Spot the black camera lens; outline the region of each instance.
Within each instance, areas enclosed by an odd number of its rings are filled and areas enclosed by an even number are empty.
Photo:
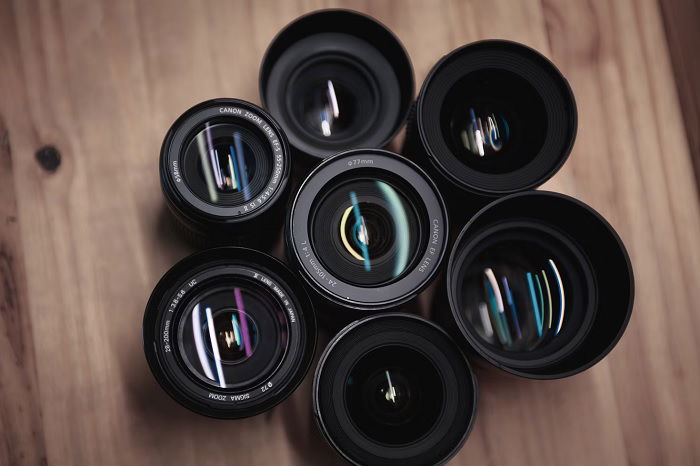
[[[457,452],[467,437],[475,418],[477,391],[476,382],[466,360],[455,343],[437,326],[420,318],[405,314],[380,314],[355,322],[344,329],[330,342],[321,358],[315,374],[313,392],[315,414],[321,430],[333,447],[346,459],[354,464],[373,465],[409,464],[422,465],[442,464]]]
[[[633,298],[633,276],[630,262],[622,242],[609,224],[597,213],[583,203],[563,195],[545,192],[526,192],[505,197],[492,203],[478,213],[465,227],[456,242],[447,268],[447,298],[454,318],[462,334],[477,353],[500,368],[515,374],[535,378],[556,378],[574,374],[591,366],[609,352],[622,335],[631,314]]]
[[[249,103],[233,99],[215,99],[197,105],[186,112],[173,124],[164,141],[161,152],[161,182],[168,206],[185,229],[195,240],[219,243],[236,243],[246,233],[255,238],[274,238],[288,190],[287,186],[290,170],[290,157],[285,136],[271,117],[261,109]]]
[[[413,71],[405,49],[391,32],[372,18],[353,11],[331,9],[318,11],[301,17],[284,28],[271,43],[261,64],[260,75],[261,98],[265,106],[278,120],[286,132],[293,147],[313,158],[323,158],[341,151],[358,147],[380,147],[386,145],[396,133],[407,117],[414,91]]]
[[[143,330],[146,358],[155,377],[168,394],[184,406],[198,413],[219,418],[240,418],[260,413],[286,398],[300,382],[309,366],[315,343],[315,321],[311,304],[301,285],[284,265],[265,254],[242,248],[228,247],[207,250],[185,258],[164,275],[153,291],[145,312]]]
[[[409,124],[404,152],[406,156],[426,162],[441,178],[449,180],[458,193],[465,191],[481,196],[498,196],[536,187],[553,175],[565,161],[572,147],[576,135],[577,113],[574,98],[568,83],[551,62],[534,50],[518,43],[500,40],[488,40],[467,45],[448,54],[433,67],[425,81],[417,100],[415,116]]]
[[[343,153],[328,159],[316,168],[303,183],[291,209],[287,235],[289,252],[306,278],[321,294],[334,303],[363,310],[373,310],[398,306],[415,296],[432,278],[442,258],[446,245],[445,235],[447,219],[443,202],[433,182],[413,163],[390,152],[374,149],[362,149]]]

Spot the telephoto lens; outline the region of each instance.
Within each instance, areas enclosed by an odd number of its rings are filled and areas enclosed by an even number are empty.
[[[282,263],[265,254],[244,248],[223,247],[206,250],[185,258],[168,271],[157,284],[147,304],[143,325],[144,350],[150,369],[163,389],[180,404],[197,413],[218,418],[240,418],[258,414],[272,407],[290,395],[303,378],[310,364],[316,340],[316,327],[312,306],[302,286]]]
[[[378,149],[360,149],[342,153],[325,160],[304,181],[292,205],[287,225],[287,253],[308,283],[324,298],[324,321],[345,324],[366,312],[398,307],[415,297],[434,277],[446,249],[447,217],[444,203],[434,184],[418,166],[396,154]]]
[[[445,332],[434,324],[413,315],[388,313],[375,315],[347,325],[327,346],[316,369],[313,387],[313,408],[320,430],[335,450],[349,462],[359,465],[433,465],[446,463],[457,452],[467,438],[475,419],[477,402],[477,385],[468,363],[458,347]]]
[[[451,253],[447,268],[446,303],[438,298],[434,310],[451,310],[450,318],[473,351],[495,366],[515,375],[543,379],[567,377],[587,369],[603,358],[621,338],[632,312],[634,292],[633,274],[629,257],[618,235],[602,216],[583,203],[565,195],[548,192],[530,191],[511,195],[493,202],[476,214],[461,232]]]
[[[283,213],[288,194],[288,183],[290,175],[290,155],[287,140],[280,127],[265,111],[250,103],[235,99],[214,99],[194,106],[177,119],[168,132],[162,145],[160,160],[160,173],[162,189],[168,206],[189,238],[198,245],[237,244],[245,238],[247,244],[265,246],[275,240],[282,224]]]
[[[422,164],[437,181],[446,181],[441,185],[451,211],[472,213],[496,197],[537,187],[551,177],[565,162],[573,145],[577,128],[577,112],[573,94],[565,78],[549,60],[531,48],[514,42],[499,40],[487,40],[466,45],[446,55],[430,71],[423,85],[415,106],[415,112],[410,119],[403,154]]]
[[[282,30],[271,43],[262,62],[260,72],[260,91],[263,104],[283,127],[293,148],[309,156],[301,159],[312,163],[341,151],[361,147],[383,147],[390,141],[404,123],[412,102],[414,91],[414,78],[411,64],[405,49],[394,34],[371,17],[348,10],[331,9],[317,11],[298,18]]]

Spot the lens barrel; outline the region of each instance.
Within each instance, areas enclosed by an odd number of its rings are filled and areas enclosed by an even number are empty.
[[[403,154],[422,165],[440,183],[451,211],[473,213],[493,198],[537,187],[551,177],[567,159],[575,139],[577,124],[577,111],[573,94],[565,78],[550,61],[535,50],[518,43],[501,40],[486,40],[463,46],[444,56],[430,71],[423,85],[408,124]]]
[[[151,370],[162,388],[179,403],[197,413],[218,418],[240,418],[254,415],[269,409],[290,395],[303,378],[311,362],[316,339],[316,326],[312,305],[302,286],[282,263],[265,254],[244,248],[224,247],[206,250],[187,257],[170,269],[157,284],[146,307],[143,325],[144,350]]]
[[[478,212],[462,230],[451,253],[447,268],[446,296],[437,296],[434,307],[444,322],[447,306],[458,332],[473,351],[495,366],[515,375],[544,379],[566,377],[587,369],[603,358],[621,338],[632,312],[634,292],[633,274],[629,257],[618,235],[602,216],[583,203],[565,195],[550,192],[528,191],[501,198]]]
[[[244,241],[248,244],[266,246],[277,238],[289,189],[290,155],[286,136],[271,116],[257,106],[241,100],[221,98],[203,102],[191,108],[178,118],[167,133],[162,146],[160,160],[160,173],[162,189],[168,206],[187,236],[199,245],[237,244]]]
[[[328,344],[316,369],[313,387],[313,408],[320,430],[334,449],[350,463],[366,465],[430,465],[443,464],[457,452],[467,438],[475,419],[477,400],[477,384],[467,361],[459,348],[446,333],[434,324],[413,315],[387,313],[366,318],[348,325]]]
[[[443,201],[435,185],[419,167],[401,156],[380,149],[360,149],[342,153],[325,160],[304,181],[293,203],[287,223],[287,255],[304,278],[322,297],[329,313],[338,322],[346,323],[358,316],[351,309],[364,312],[397,307],[414,298],[434,277],[446,249],[447,217]]]
[[[406,120],[414,94],[414,77],[409,57],[396,36],[373,18],[350,10],[329,9],[314,12],[297,19],[285,27],[271,43],[263,59],[260,70],[260,88],[262,104],[280,122],[294,148],[311,158],[306,160],[314,163],[321,159],[342,151],[359,147],[383,147],[391,140]]]

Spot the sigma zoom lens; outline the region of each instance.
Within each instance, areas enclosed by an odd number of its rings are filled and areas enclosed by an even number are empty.
[[[263,104],[280,123],[286,132],[292,146],[315,161],[342,151],[359,147],[382,147],[390,141],[406,119],[414,95],[414,81],[411,63],[404,48],[392,32],[372,18],[349,10],[330,9],[318,11],[301,17],[284,28],[271,43],[262,62],[260,72],[260,91]]]
[[[572,375],[591,367],[608,353],[622,336],[631,314],[634,294],[633,273],[628,255],[618,235],[598,213],[580,201],[557,193],[530,191],[505,197],[490,204],[473,217],[458,237],[447,266],[447,302],[459,330],[474,351],[496,366],[513,374],[534,378],[557,378]]]
[[[434,465],[444,463],[456,453],[467,438],[475,419],[477,400],[477,385],[468,363],[455,343],[437,326],[421,318],[406,314],[379,314],[350,324],[330,342],[322,355],[315,374],[313,389],[313,407],[320,430],[336,451],[351,463],[360,465]]]
[[[287,240],[288,254],[311,286],[330,302],[340,306],[367,311],[397,307],[411,299],[431,281],[442,259],[446,246],[447,218],[443,201],[433,182],[415,164],[391,152],[375,149],[360,149],[339,154],[327,159],[314,170],[303,183],[293,203],[288,222]],[[335,318],[343,321],[343,312],[337,312]]]
[[[161,185],[168,206],[189,237],[199,243],[230,244],[240,242],[242,237],[261,245],[276,239],[288,193],[288,182],[290,171],[290,157],[286,138],[279,126],[266,112],[250,103],[234,99],[214,99],[196,105],[180,116],[167,133],[161,149],[160,166]]]
[[[227,247],[211,249],[191,255],[178,263],[166,273],[156,286],[146,307],[143,326],[143,336],[146,358],[153,374],[164,390],[179,403],[197,413],[218,418],[239,418],[255,415],[270,408],[290,395],[303,378],[309,366],[316,341],[316,325],[311,304],[301,285],[283,264],[264,254],[243,248]]]
[[[533,49],[517,43],[503,40],[486,40],[464,46],[443,57],[430,71],[423,85],[416,103],[415,114],[409,123],[403,154],[428,166],[431,173],[451,186],[448,202],[459,208],[465,204],[465,192],[475,196],[473,204],[479,206],[479,197],[493,197],[533,188],[545,182],[560,168],[567,158],[574,142],[577,126],[577,112],[573,94],[566,80],[551,62]]]

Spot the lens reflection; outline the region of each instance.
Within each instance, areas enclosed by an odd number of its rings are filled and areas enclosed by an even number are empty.
[[[470,153],[479,157],[490,156],[500,151],[510,138],[508,123],[504,116],[492,112],[488,113],[482,113],[470,106],[468,110],[462,118],[453,119],[452,123],[454,130],[458,132],[460,140],[464,149]]]
[[[484,173],[510,173],[530,163],[537,155],[545,142],[548,129],[547,117],[543,101],[534,87],[527,80],[512,72],[495,69],[484,69],[469,73],[455,83],[447,94],[440,109],[440,127],[446,144],[450,151],[462,164]]]
[[[214,311],[204,303],[196,303],[192,312],[192,330],[194,337],[197,354],[206,377],[224,388],[227,384],[221,363],[236,364],[244,361],[252,355],[258,340],[258,331],[256,323],[249,315],[245,313],[243,299],[239,288],[234,288],[235,300],[237,308]],[[213,359],[216,375],[212,369],[211,360]]]
[[[272,296],[268,296],[262,289],[234,286],[221,286],[195,296],[188,306],[190,310],[184,314],[179,324],[178,341],[181,355],[194,374],[209,384],[224,388],[229,388],[249,384],[253,381],[265,376],[267,370],[273,367],[285,351],[287,339],[287,327],[281,324],[284,311]],[[261,335],[265,335],[264,344],[261,340]]]
[[[222,205],[240,205],[253,199],[267,183],[272,173],[273,160],[271,149],[258,128],[250,128],[248,123],[234,123],[212,120],[204,123],[201,128],[195,132],[185,150],[182,171],[188,185],[197,196],[213,204]]]
[[[417,249],[419,235],[417,214],[404,190],[382,180],[358,180],[343,184],[331,190],[318,205],[312,227],[316,236],[315,245],[321,258],[331,270],[362,284],[376,284],[399,278],[408,268]],[[328,225],[331,225],[331,236],[328,235]]]
[[[565,321],[566,298],[565,286],[556,260],[546,255],[547,251],[533,244],[521,243],[517,244],[500,244],[483,251],[471,266],[464,280],[465,311],[477,331],[485,341],[506,351],[532,350],[557,337],[561,331]]]
[[[371,351],[362,357],[351,371],[346,381],[346,402],[351,418],[359,430],[374,441],[395,445],[410,443],[417,440],[431,430],[438,417],[442,400],[442,383],[438,372],[429,360],[420,352],[404,346],[387,346]]]
[[[236,131],[232,133],[233,144],[220,143],[215,146],[212,140],[210,125],[207,121],[204,130],[196,136],[202,167],[210,198],[212,202],[218,202],[218,193],[228,191],[243,192],[245,201],[250,199],[250,195],[248,175],[248,169],[245,159],[245,153],[241,139],[240,132]]]

